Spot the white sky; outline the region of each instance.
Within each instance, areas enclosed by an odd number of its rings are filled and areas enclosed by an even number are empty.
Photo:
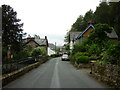
[[[26,33],[31,35],[32,36],[35,34],[39,35],[42,39],[43,38],[46,36],[48,37],[48,42],[51,43],[57,43],[57,45],[63,45],[64,43],[64,38],[67,32],[67,30],[70,30],[72,24],[75,22],[79,15],[83,15],[88,11],[91,9],[94,11],[95,11],[97,5],[98,6],[100,2],[100,0],[0,0],[0,5],[4,4],[9,5],[17,12],[17,16],[24,24],[23,28]]]

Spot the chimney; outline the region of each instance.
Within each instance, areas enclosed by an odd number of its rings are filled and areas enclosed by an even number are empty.
[[[93,20],[89,20],[88,23],[88,25],[93,24],[94,24],[94,21]]]
[[[47,36],[45,36],[46,41],[47,40]]]

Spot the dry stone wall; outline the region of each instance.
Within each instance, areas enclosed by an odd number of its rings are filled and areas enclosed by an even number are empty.
[[[95,63],[93,64],[92,65],[92,73],[98,80],[106,82],[107,84],[111,86],[119,88],[118,87],[120,88],[120,67],[115,65],[107,64],[101,64]]]

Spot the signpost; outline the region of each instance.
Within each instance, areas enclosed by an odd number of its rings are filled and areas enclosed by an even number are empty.
[[[11,45],[8,45],[8,49],[7,54],[8,59],[11,59]]]

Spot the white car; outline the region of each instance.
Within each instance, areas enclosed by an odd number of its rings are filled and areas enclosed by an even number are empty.
[[[69,60],[69,56],[67,54],[63,54],[61,58],[62,61],[67,60]]]

